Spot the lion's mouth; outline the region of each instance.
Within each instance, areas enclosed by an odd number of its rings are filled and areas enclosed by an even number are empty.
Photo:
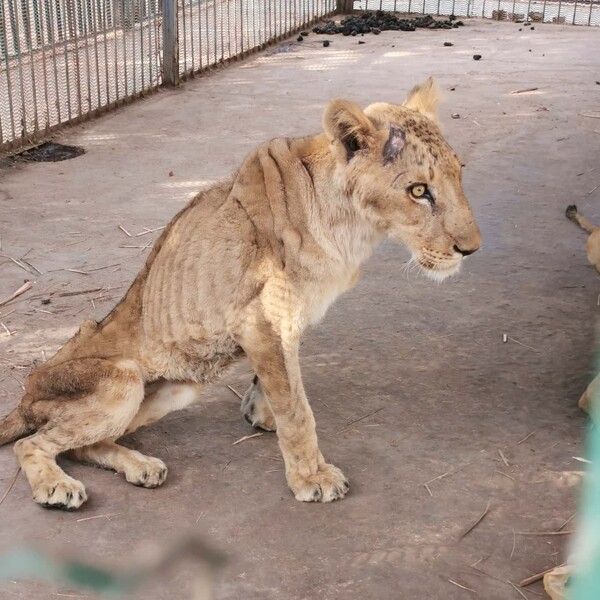
[[[460,269],[462,259],[431,251],[427,249],[423,249],[416,257],[416,261],[426,274],[431,278],[437,281],[441,281],[450,276],[457,273]]]

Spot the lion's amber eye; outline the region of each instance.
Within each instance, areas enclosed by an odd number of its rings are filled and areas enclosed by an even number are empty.
[[[420,199],[426,196],[428,189],[427,191],[427,186],[424,184],[414,184],[414,185],[410,187],[410,194],[415,198]]]

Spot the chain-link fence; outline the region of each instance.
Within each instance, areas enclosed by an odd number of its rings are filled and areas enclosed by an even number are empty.
[[[193,74],[262,46],[335,11],[336,0],[0,0],[0,150],[8,150],[27,144],[59,127],[91,116],[155,89],[163,83],[175,83],[178,77]],[[166,56],[169,64],[163,65]]]
[[[193,74],[211,66],[223,63],[231,58],[239,56],[253,49],[264,47],[267,43],[281,38],[327,15],[334,13],[336,9],[336,0],[244,0],[216,1],[178,0],[178,34],[179,74],[183,76]]]
[[[353,5],[353,10],[379,10],[406,13],[416,13],[440,15],[455,15],[459,17],[469,17],[490,18],[498,20],[529,20],[533,22],[584,25],[600,25],[600,0],[443,0],[354,0]]]
[[[162,38],[159,0],[0,0],[0,149],[18,145],[64,124],[79,120],[157,87],[161,82],[161,56]]]
[[[321,0],[0,0],[0,151],[17,148],[46,135],[62,125],[79,121],[151,91],[164,83],[169,84],[266,45],[333,13],[348,10],[383,10],[412,13],[482,17],[591,25],[600,25],[600,0]]]

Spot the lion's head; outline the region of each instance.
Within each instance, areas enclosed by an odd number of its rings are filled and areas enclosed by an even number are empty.
[[[461,161],[442,137],[437,123],[436,110],[438,95],[434,81],[430,79],[413,89],[402,105],[380,103],[371,105],[363,112],[357,104],[342,100],[332,101],[325,110],[323,121],[325,131],[336,159],[337,173],[347,193],[360,211],[385,235],[405,243],[422,269],[435,279],[440,280],[456,272],[464,258],[481,246],[481,235],[463,191],[461,179]]]

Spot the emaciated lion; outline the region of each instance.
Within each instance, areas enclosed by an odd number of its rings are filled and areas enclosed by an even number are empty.
[[[303,388],[299,363],[299,341],[306,328],[321,319],[334,300],[355,282],[359,268],[381,240],[390,238],[406,245],[421,268],[438,282],[457,272],[464,258],[479,249],[482,239],[461,185],[461,161],[443,139],[436,120],[437,93],[432,79],[413,89],[403,105],[377,103],[364,110],[350,101],[334,100],[325,108],[321,134],[297,139],[272,139],[249,154],[236,174],[196,196],[168,225],[123,299],[101,322],[87,321],[57,353],[28,377],[22,402],[0,423],[0,444],[28,435],[15,444],[16,456],[32,488],[34,501],[44,506],[77,509],[87,498],[83,484],[67,475],[54,460],[60,453],[123,473],[129,482],[146,487],[161,486],[168,472],[164,462],[119,445],[116,439],[194,402],[208,383],[213,382],[235,360],[246,355],[258,377],[243,402],[244,415],[253,425],[277,430],[288,484],[298,500],[329,502],[343,497],[350,487],[344,473],[325,460],[319,449],[313,415]]]

